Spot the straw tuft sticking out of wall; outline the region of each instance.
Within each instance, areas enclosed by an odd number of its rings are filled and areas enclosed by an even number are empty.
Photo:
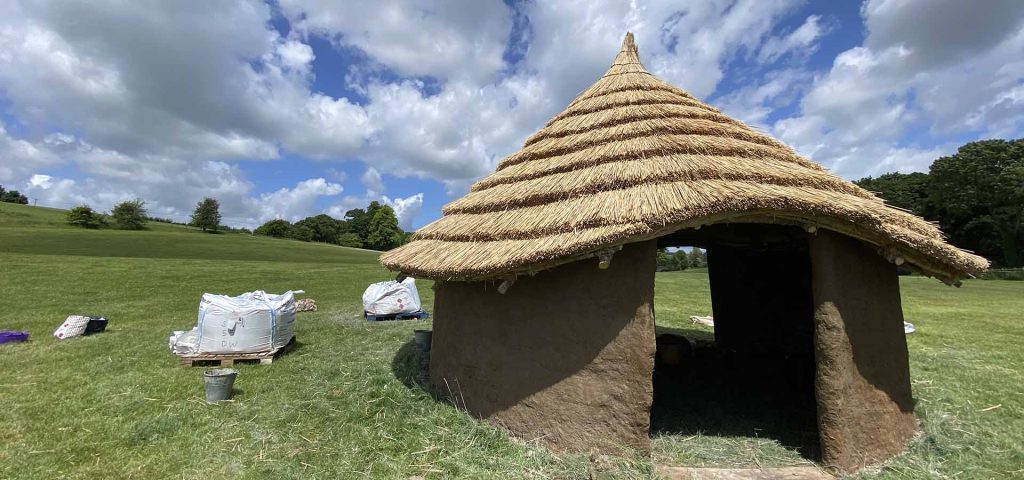
[[[522,149],[501,161],[496,172],[474,184],[469,194],[444,206],[444,217],[419,230],[411,243],[381,255],[381,262],[389,269],[423,277],[450,280],[475,280],[533,272],[590,256],[605,249],[711,223],[741,222],[778,223],[827,228],[876,245],[888,257],[901,259],[922,272],[950,283],[986,270],[988,261],[945,243],[938,227],[909,213],[886,205],[879,198],[804,158],[785,145],[654,77],[641,65],[632,35],[628,33],[622,47],[606,74],[569,104],[568,108],[527,139]]]

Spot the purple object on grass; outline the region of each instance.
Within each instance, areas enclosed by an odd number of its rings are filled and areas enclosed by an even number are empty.
[[[0,344],[12,342],[20,342],[27,341],[29,337],[29,332],[20,331],[0,330]]]

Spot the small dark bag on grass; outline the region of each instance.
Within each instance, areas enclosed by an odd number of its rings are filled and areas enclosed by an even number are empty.
[[[89,335],[100,332],[105,331],[108,322],[107,318],[100,316],[89,316],[89,320],[83,335]]]

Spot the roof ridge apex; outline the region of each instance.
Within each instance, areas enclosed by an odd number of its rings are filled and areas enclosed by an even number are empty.
[[[631,32],[627,32],[625,36],[620,50],[613,61],[611,65],[637,64],[643,66],[639,58],[638,49],[634,40],[634,36]]]

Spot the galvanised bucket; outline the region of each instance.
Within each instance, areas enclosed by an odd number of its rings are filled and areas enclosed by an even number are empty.
[[[232,395],[233,384],[238,373],[236,370],[227,368],[207,370],[204,374],[206,397],[206,401],[210,403],[215,403],[230,399]]]

